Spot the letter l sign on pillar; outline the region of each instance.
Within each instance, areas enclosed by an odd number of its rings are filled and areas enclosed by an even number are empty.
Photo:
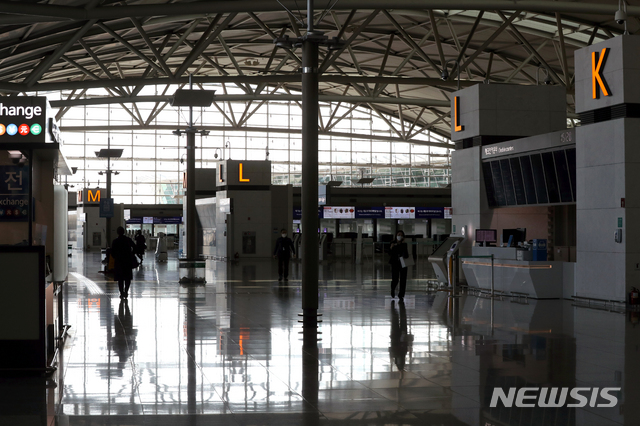
[[[243,163],[239,163],[239,181],[242,182],[250,182],[250,179],[248,178],[244,178],[243,175]]]
[[[458,95],[457,97],[456,95],[454,98],[454,131],[457,132],[464,130],[464,125],[463,127],[460,123],[459,98]]]

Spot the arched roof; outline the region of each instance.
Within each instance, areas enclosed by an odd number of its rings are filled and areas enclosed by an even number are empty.
[[[185,84],[192,73],[195,83],[220,83],[240,89],[217,94],[217,101],[300,100],[301,49],[287,50],[275,47],[273,38],[287,36],[294,38],[304,34],[306,26],[306,0],[240,0],[236,1],[160,0],[23,0],[0,2],[0,93],[13,94],[63,90],[67,98],[54,103],[64,114],[64,107],[93,103],[166,102],[171,93],[150,96],[140,95],[145,85]],[[573,50],[621,34],[624,29],[613,20],[618,0],[568,2],[483,0],[316,0],[315,27],[330,38],[336,37],[345,44],[336,50],[320,47],[320,100],[365,106],[382,117],[396,116],[405,125],[393,127],[400,139],[408,139],[414,129],[428,128],[448,137],[450,130],[449,93],[457,88],[455,63],[460,62],[460,83],[464,86],[480,82],[534,84],[548,75],[554,84],[566,86],[569,117],[573,111]],[[640,7],[628,6],[628,31],[634,34],[639,28]],[[107,87],[109,96],[85,96],[94,87]],[[452,74],[446,82],[440,78],[444,66]]]

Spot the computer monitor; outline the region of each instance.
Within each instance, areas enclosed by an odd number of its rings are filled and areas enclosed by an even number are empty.
[[[511,247],[517,247],[519,243],[524,243],[526,240],[526,228],[517,228],[513,229],[503,229],[502,234],[502,242],[507,245],[511,236],[512,238]]]
[[[497,243],[497,229],[476,229],[475,233],[475,237],[476,243],[485,243],[485,245],[491,243]]]

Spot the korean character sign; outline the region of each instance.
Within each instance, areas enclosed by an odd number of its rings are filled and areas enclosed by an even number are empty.
[[[28,167],[22,166],[0,166],[0,222],[5,222],[10,221],[14,222],[19,221],[28,221],[29,195],[29,185],[28,178],[29,174]]]

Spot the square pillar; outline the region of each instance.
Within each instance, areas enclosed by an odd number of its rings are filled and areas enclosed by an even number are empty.
[[[636,84],[640,76],[640,37],[626,35],[612,38],[601,43],[578,50],[575,55],[576,83],[576,111],[580,117],[583,126],[576,128],[577,229],[576,295],[608,300],[625,301],[632,286],[637,286],[640,278],[640,246],[636,243],[640,233],[640,147],[637,142],[640,138],[640,85]],[[615,234],[620,228],[621,240],[616,241]]]

